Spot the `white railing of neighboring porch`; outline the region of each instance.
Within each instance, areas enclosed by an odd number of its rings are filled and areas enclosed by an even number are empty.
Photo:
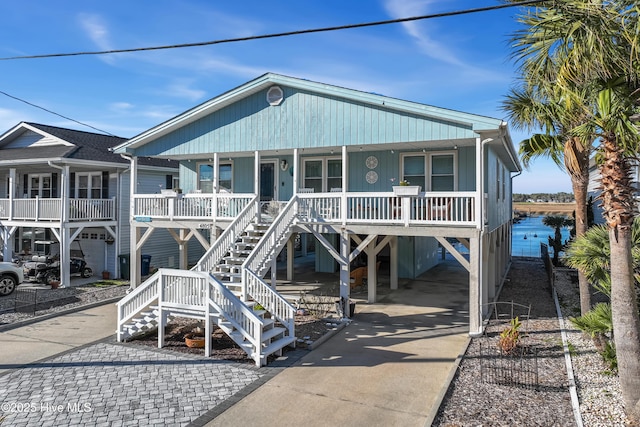
[[[476,225],[476,192],[433,192],[421,193],[417,196],[398,196],[393,193],[349,192],[344,199],[341,193],[305,193],[299,194],[301,210],[301,217],[309,221],[319,221],[351,223],[373,223],[443,225]],[[346,210],[342,207],[346,198]]]
[[[46,198],[34,197],[36,198],[12,199],[0,199],[0,218],[14,220],[58,220],[62,219],[62,198]],[[68,221],[74,221],[107,220],[116,220],[115,202],[115,198],[109,199],[69,199]]]

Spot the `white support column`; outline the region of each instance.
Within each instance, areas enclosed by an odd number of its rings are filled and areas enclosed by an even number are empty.
[[[256,150],[254,153],[254,193],[258,196],[256,204],[258,204],[256,212],[256,222],[260,223],[261,214],[260,203],[260,196],[259,198],[260,192],[260,153]]]
[[[483,228],[484,208],[483,204],[484,192],[483,166],[484,162],[483,156],[484,156],[483,144],[480,138],[476,138],[476,193],[475,200],[476,228]]]
[[[293,234],[287,241],[287,277],[286,275],[288,281],[293,281],[294,271],[295,247],[295,238]]]
[[[394,236],[389,242],[390,254],[390,289],[394,290],[398,290],[398,264],[399,260],[398,255],[398,236]]]
[[[342,148],[342,183],[341,206],[340,212],[341,216],[341,222],[343,226],[346,226],[347,216],[347,203],[348,181],[348,171],[349,173],[348,162],[347,147],[343,145]]]
[[[212,186],[213,184],[213,193],[218,193],[219,191],[219,153],[215,152],[214,151],[213,158],[213,178],[212,176],[213,181]]]
[[[130,178],[130,258],[128,267],[130,270],[130,288],[133,289],[137,287],[141,282],[140,259],[140,251],[137,247],[140,234],[139,228],[135,226],[135,223],[133,215],[135,214],[135,196],[137,192],[138,161],[137,157],[131,157]]]
[[[482,275],[482,245],[481,240],[482,238],[479,233],[478,237],[474,237],[470,239],[470,260],[469,283],[469,335],[474,336],[479,336],[482,332],[482,322],[481,303],[482,285],[481,281]]]
[[[350,238],[349,233],[344,229],[340,234],[340,252],[341,262],[339,263],[340,271],[340,301],[341,299],[343,313],[345,318],[348,318],[349,314],[350,284],[349,258],[350,252]]]
[[[61,212],[60,233],[60,266],[64,266],[67,268],[60,268],[61,279],[61,287],[71,287],[71,278],[69,266],[71,261],[70,250],[71,243],[70,230],[67,228],[69,224],[68,222],[70,201],[70,188],[69,183],[70,169],[68,165],[61,167],[61,183],[60,187],[61,191],[62,208]]]
[[[8,219],[13,221],[14,211],[14,201],[16,197],[17,184],[16,173],[16,169],[11,167],[9,177],[9,192],[8,196],[10,201],[9,206]]]
[[[299,186],[298,182],[299,176],[299,159],[298,150],[296,147],[293,151],[293,190],[292,194],[296,195],[298,191]]]
[[[179,257],[180,257],[179,261],[180,269],[183,270],[188,270],[188,241],[185,236],[188,232],[184,229],[180,229],[179,234]]]

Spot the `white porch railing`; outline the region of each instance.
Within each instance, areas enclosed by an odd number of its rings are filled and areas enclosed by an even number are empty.
[[[36,221],[41,220],[62,220],[62,213],[63,199],[59,198],[37,198],[15,199],[0,199],[0,219]],[[116,220],[115,198],[109,199],[69,199],[68,221]]]
[[[227,219],[234,218],[254,199],[255,195],[250,193],[225,193],[199,194],[137,194],[133,195],[134,203],[133,217],[146,217],[162,219]]]
[[[422,193],[417,196],[397,196],[393,193],[372,193],[368,192],[358,193],[349,192],[345,197],[340,193],[308,193],[298,194],[300,201],[300,216],[310,222],[319,221],[327,222],[396,224],[413,225],[476,225],[476,192],[432,192]]]

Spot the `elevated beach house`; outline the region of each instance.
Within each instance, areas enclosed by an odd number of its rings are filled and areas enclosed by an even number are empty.
[[[124,142],[124,138],[33,123],[22,122],[0,136],[0,178],[3,183],[0,187],[0,237],[3,259],[8,260],[20,258],[28,262],[35,255],[50,251],[61,260],[61,285],[70,285],[70,261],[72,256],[84,256],[89,267],[99,276],[103,270],[113,277],[127,275],[129,266],[125,263],[123,273],[118,270],[129,251],[129,215],[130,161],[118,154],[111,152],[110,148]],[[160,193],[161,189],[172,189],[178,178],[177,162],[145,158],[139,161],[137,175],[138,188],[149,193]],[[155,235],[144,248],[144,252],[162,266],[171,266],[171,258],[178,265],[179,247],[167,231],[164,235]]]
[[[195,107],[113,148],[115,152],[130,157],[132,175],[138,173],[140,158],[171,159],[179,162],[181,195],[148,194],[135,186],[136,179],[131,179],[131,248],[137,247],[150,227],[182,228],[181,235],[205,240],[203,232],[208,231],[211,243],[205,255],[189,271],[184,263],[179,270],[163,269],[144,283],[140,283],[139,252],[132,258],[132,283],[136,288],[119,305],[118,337],[122,340],[148,320],[159,323],[159,345],[163,345],[163,327],[169,316],[186,316],[205,320],[207,331],[217,322],[260,365],[266,363],[266,356],[294,343],[294,308],[275,290],[276,260],[281,253],[287,262],[287,279],[292,280],[295,246],[302,236],[315,241],[315,266],[317,271],[339,271],[342,308],[345,317],[351,289],[353,260],[366,253],[368,301],[376,301],[377,267],[383,253],[389,264],[391,289],[397,289],[399,277],[415,278],[440,262],[443,247],[469,272],[469,332],[476,335],[482,331],[483,304],[492,298],[507,269],[511,254],[511,173],[521,171],[505,121],[276,74],[268,73]],[[251,310],[257,302],[264,310]],[[271,313],[271,319],[264,319],[263,312]]]

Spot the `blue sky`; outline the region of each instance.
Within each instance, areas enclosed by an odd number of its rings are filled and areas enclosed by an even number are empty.
[[[0,90],[66,116],[122,137],[131,137],[196,105],[268,72],[273,72],[451,109],[504,119],[500,104],[515,78],[508,39],[514,29],[516,8],[375,27],[200,47],[96,56],[0,61]],[[0,28],[0,57],[118,49],[190,43],[422,15],[501,4],[497,1],[408,0],[238,1],[234,2],[145,0],[71,0],[0,2],[3,24]],[[539,160],[532,167],[514,180],[514,193],[571,191],[570,179],[551,162]],[[27,121],[93,131],[0,94],[0,134],[22,121]],[[528,135],[511,128],[514,145]]]

